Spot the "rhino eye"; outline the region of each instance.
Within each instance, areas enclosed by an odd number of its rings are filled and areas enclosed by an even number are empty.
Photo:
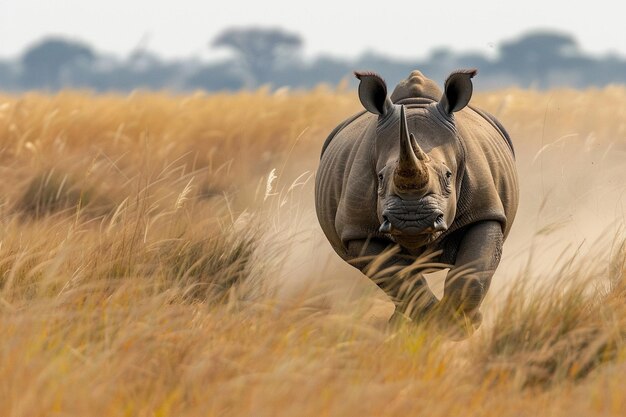
[[[378,179],[379,181],[383,181],[384,178],[382,173],[379,173],[378,175]]]
[[[451,191],[451,180],[452,174],[450,171],[446,171],[445,176],[445,188],[447,191]]]

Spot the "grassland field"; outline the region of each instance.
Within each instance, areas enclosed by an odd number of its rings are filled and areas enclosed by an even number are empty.
[[[521,187],[520,208],[483,311],[485,320],[479,331],[464,341],[453,341],[429,326],[406,324],[393,327],[385,325],[393,307],[369,280],[339,259],[324,239],[314,216],[312,188],[321,145],[333,126],[361,108],[354,91],[322,87],[306,92],[264,89],[233,94],[186,94],[136,92],[129,95],[99,95],[77,91],[0,96],[0,417],[73,416],[619,416],[626,415],[626,87],[612,86],[602,89],[537,91],[512,89],[474,94],[473,103],[497,116],[508,129],[515,144]],[[427,278],[436,291],[441,291],[442,273]]]

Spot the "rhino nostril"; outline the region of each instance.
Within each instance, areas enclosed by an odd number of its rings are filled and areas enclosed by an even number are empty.
[[[443,214],[439,215],[439,217],[438,215],[433,224],[433,227],[435,231],[443,231],[447,230],[447,225],[444,218]]]
[[[393,227],[391,223],[386,215],[382,215],[383,222],[380,227],[379,230],[379,232],[384,233],[390,233],[393,229]]]

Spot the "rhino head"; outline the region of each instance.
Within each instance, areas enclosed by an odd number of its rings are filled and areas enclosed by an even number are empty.
[[[388,96],[385,82],[375,73],[354,73],[360,81],[359,98],[366,110],[377,115],[373,163],[377,184],[377,214],[380,225],[379,231],[408,249],[417,249],[433,242],[443,234],[454,221],[456,211],[457,191],[460,180],[457,175],[463,162],[463,151],[458,142],[453,113],[462,109],[469,103],[473,89],[471,80],[477,70],[465,70],[452,73],[445,82],[445,90],[439,101],[422,100],[420,105],[407,108],[401,104],[394,104]]]

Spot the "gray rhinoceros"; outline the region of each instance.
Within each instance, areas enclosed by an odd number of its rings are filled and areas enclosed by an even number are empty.
[[[355,72],[360,82],[358,92],[360,101],[366,110],[349,118],[333,130],[324,144],[315,186],[316,212],[323,231],[336,252],[375,281],[396,304],[396,316],[418,319],[432,311],[444,312],[477,328],[481,320],[480,307],[502,254],[502,245],[510,230],[518,205],[518,182],[511,140],[502,125],[488,113],[468,105],[473,91],[472,78],[477,70],[458,70],[447,78],[443,95],[432,80],[415,71],[397,86],[392,95],[388,98],[386,84],[376,73]],[[431,262],[452,265],[445,282],[443,299],[437,300],[423,278],[411,265],[419,258],[431,253]],[[371,263],[372,257],[383,254],[373,269]]]

